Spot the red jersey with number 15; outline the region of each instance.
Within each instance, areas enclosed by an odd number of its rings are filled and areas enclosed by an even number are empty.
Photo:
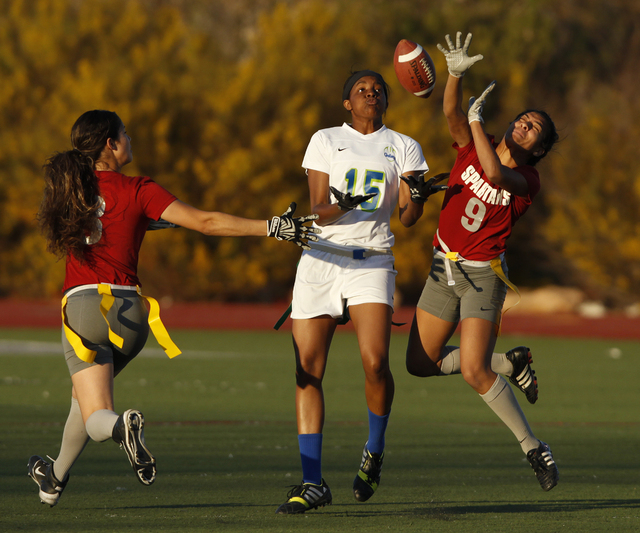
[[[461,149],[455,142],[452,146],[459,152],[451,172],[439,220],[438,232],[441,240],[451,252],[458,252],[465,260],[488,261],[497,257],[506,250],[506,242],[516,221],[525,213],[540,189],[540,181],[538,172],[534,167],[527,165],[513,169],[524,176],[529,186],[529,194],[524,197],[513,195],[490,182],[486,177],[478,159],[474,141]],[[444,251],[436,234],[433,244],[437,248]],[[493,135],[488,139],[496,146]]]
[[[137,274],[138,257],[140,248],[148,226],[151,219],[158,220],[166,208],[177,198],[148,177],[130,177],[117,172],[105,171],[96,171],[103,208],[99,221],[98,229],[90,238],[91,243],[85,247],[85,262],[81,263],[71,255],[67,256],[65,281],[63,291],[79,285],[106,283],[117,285],[135,286],[140,284]]]

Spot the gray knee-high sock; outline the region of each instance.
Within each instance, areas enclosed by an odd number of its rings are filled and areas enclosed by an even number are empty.
[[[442,357],[440,370],[440,375],[446,375],[459,374],[461,371],[460,356],[460,348],[453,346],[446,346],[443,351],[443,352],[447,354]],[[510,376],[513,370],[513,365],[506,357],[506,353],[493,353],[491,360],[491,368],[494,373]]]
[[[526,453],[532,449],[537,448],[540,442],[533,434],[529,425],[515,397],[511,388],[503,377],[498,375],[492,387],[484,394],[480,395],[487,404],[514,434],[521,446],[524,453]]]
[[[84,449],[89,439],[82,417],[77,399],[72,398],[69,414],[64,428],[60,450],[59,454],[54,463],[53,472],[57,480],[63,481],[71,468]]]
[[[491,368],[494,373],[499,374],[510,376],[513,371],[513,366],[511,362],[507,359],[505,353],[493,353],[491,360]]]
[[[440,375],[441,376],[445,375],[460,374],[461,370],[460,355],[460,349],[456,346],[445,346],[443,350],[443,355],[441,360]]]
[[[112,438],[113,429],[119,417],[119,415],[113,411],[105,409],[101,409],[91,414],[87,420],[86,427],[87,432],[91,439],[98,442],[102,442]]]

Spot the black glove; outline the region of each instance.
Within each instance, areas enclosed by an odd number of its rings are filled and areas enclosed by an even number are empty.
[[[152,220],[150,222],[147,229],[148,231],[165,229],[172,228],[177,228],[181,226],[171,223],[161,218],[158,221]]]
[[[425,182],[424,179],[424,173],[420,173],[416,179],[413,175],[403,176],[399,177],[409,186],[412,202],[421,204],[425,203],[429,196],[440,191],[448,189],[448,185],[435,185],[439,182],[449,177],[450,173],[442,173],[432,177]]]
[[[349,193],[343,193],[333,187],[329,187],[331,192],[337,200],[339,208],[344,211],[349,211],[354,209],[363,203],[369,200],[374,197],[378,193],[371,193],[363,195],[359,195],[353,196]]]
[[[317,241],[318,239],[315,234],[321,233],[320,229],[302,225],[303,223],[318,219],[319,215],[316,214],[293,218],[292,216],[296,208],[296,203],[292,202],[289,207],[282,216],[275,216],[269,221],[267,221],[268,225],[267,236],[274,237],[278,240],[284,240],[293,242],[305,250],[310,250],[310,248],[302,239]]]

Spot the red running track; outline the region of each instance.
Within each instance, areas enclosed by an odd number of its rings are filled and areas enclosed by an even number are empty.
[[[240,330],[263,329],[271,329],[288,307],[288,303],[270,304],[238,304],[204,303],[200,302],[165,305],[161,303],[161,316],[167,328],[185,329]],[[503,334],[518,335],[538,335],[583,338],[607,338],[640,340],[640,317],[633,318],[614,314],[601,318],[587,318],[572,314],[534,314],[506,313],[503,322]],[[61,326],[60,306],[59,301],[6,299],[0,301],[0,327],[47,327],[56,328]],[[406,322],[404,326],[394,327],[394,332],[408,333],[415,308],[400,307],[394,315],[394,322]],[[291,330],[291,320],[289,318],[280,330]],[[340,327],[348,331],[352,329],[351,323]]]

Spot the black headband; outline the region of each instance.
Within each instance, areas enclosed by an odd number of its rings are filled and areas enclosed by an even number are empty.
[[[368,70],[362,70],[354,73],[348,78],[344,85],[342,97],[343,101],[349,99],[350,93],[351,90],[357,81],[363,77],[370,76],[375,77],[384,88],[385,96],[387,96],[387,91],[386,84],[384,80],[380,74],[374,71]]]

